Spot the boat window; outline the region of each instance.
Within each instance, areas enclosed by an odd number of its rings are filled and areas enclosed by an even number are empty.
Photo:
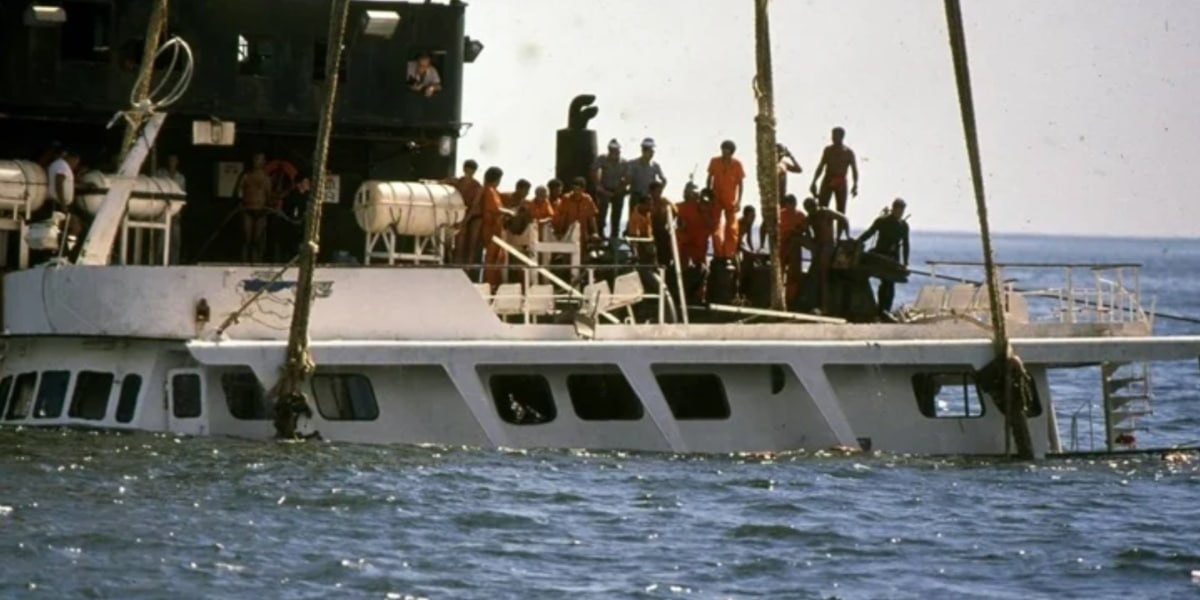
[[[268,36],[248,34],[242,34],[237,36],[237,60],[240,75],[257,76],[274,76],[276,67],[276,42],[272,37]]]
[[[680,373],[676,374],[656,374],[657,382],[674,417],[679,420],[719,420],[728,419],[731,413],[725,388],[720,377],[714,374],[700,373]]]
[[[7,404],[6,404],[12,384],[12,376],[5,376],[0,382],[0,417],[4,414]]]
[[[642,403],[622,373],[571,374],[567,378],[567,387],[572,404],[576,414],[580,419],[587,421],[640,420],[644,414]]]
[[[28,372],[17,376],[6,416],[6,420],[22,419],[27,418],[32,408],[37,381],[37,372]]]
[[[68,19],[61,25],[60,50],[62,59],[66,61],[107,62],[110,56],[112,19],[112,7],[109,2],[92,0],[63,0],[62,5]]]
[[[787,379],[786,375],[785,366],[781,365],[771,365],[770,370],[771,388],[772,394],[780,394],[785,388]]]
[[[120,394],[115,416],[118,423],[128,423],[133,420],[135,413],[142,380],[141,376],[136,374],[127,374],[122,380]]]
[[[269,408],[264,390],[254,373],[248,370],[222,374],[221,383],[229,412],[234,418],[242,420],[267,420],[269,416]]]
[[[546,378],[540,375],[500,374],[489,377],[489,386],[497,412],[501,419],[508,423],[516,425],[532,425],[552,422],[558,416],[552,392]]]
[[[42,373],[41,381],[39,386],[34,409],[34,417],[40,419],[53,419],[61,416],[68,386],[70,382],[70,371],[47,371]]]
[[[92,420],[102,420],[106,417],[107,406],[113,390],[114,378],[113,374],[103,372],[81,371],[77,376],[69,411],[69,417]]]
[[[917,374],[912,377],[912,386],[921,414],[929,418],[978,418],[984,415],[984,406],[972,372],[958,372],[956,373],[925,373]]]
[[[172,412],[175,418],[199,418],[202,414],[202,388],[200,376],[194,373],[175,374],[172,378],[171,400],[172,406]]]
[[[318,374],[312,378],[312,387],[318,410],[323,418],[330,420],[372,421],[378,418],[379,411],[372,385],[366,376],[358,374]]]

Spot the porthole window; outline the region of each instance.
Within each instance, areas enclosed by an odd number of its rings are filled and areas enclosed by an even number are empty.
[[[195,373],[175,374],[172,378],[172,413],[174,417],[179,419],[192,418],[199,418],[202,414],[202,388],[200,376]]]
[[[70,371],[47,371],[42,373],[41,381],[38,389],[34,411],[34,417],[40,419],[52,419],[61,417],[66,397],[66,393],[70,382]]]
[[[644,414],[642,403],[622,373],[571,374],[567,378],[568,392],[576,414],[582,421],[640,420]]]
[[[17,420],[27,418],[33,405],[38,376],[36,372],[21,373],[15,380],[11,398],[5,420]]]
[[[122,380],[120,393],[115,416],[118,423],[130,423],[133,419],[135,414],[142,381],[141,375],[136,374],[126,374]]]
[[[312,379],[312,388],[319,413],[327,420],[372,421],[378,418],[379,410],[370,380],[366,376],[358,374],[317,374]]]
[[[912,376],[912,386],[919,410],[926,418],[981,418],[984,414],[984,407],[973,373],[966,372],[956,373],[923,373]]]
[[[269,419],[270,412],[265,392],[254,373],[248,370],[226,373],[222,375],[221,382],[228,410],[233,417],[240,420],[265,420]]]
[[[723,420],[730,418],[730,408],[724,384],[718,375],[704,373],[656,374],[657,382],[674,417],[679,420]]]
[[[106,415],[109,399],[113,391],[114,376],[110,373],[87,371],[81,371],[77,376],[70,407],[68,413],[70,417],[89,420],[103,420]]]
[[[552,422],[557,416],[556,406],[548,381],[542,375],[504,374],[489,377],[489,386],[497,412],[501,419],[508,423],[516,425],[534,425]]]

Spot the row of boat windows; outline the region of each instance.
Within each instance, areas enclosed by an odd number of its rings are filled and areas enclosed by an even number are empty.
[[[94,371],[81,371],[74,375],[74,389],[71,388],[72,372],[64,370],[51,370],[40,372],[26,372],[15,376],[9,375],[0,380],[0,409],[5,421],[18,421],[28,419],[52,419],[61,418],[65,406],[69,418],[99,421],[106,418],[110,401],[116,395],[117,403],[114,418],[118,423],[129,423],[133,420],[142,383],[141,375],[129,374],[118,380],[113,373]],[[67,395],[71,389],[69,405]]]
[[[378,405],[370,379],[362,374],[315,374],[312,379],[312,391],[317,410],[326,421],[373,421],[379,417]],[[272,405],[257,378],[250,372],[233,372],[222,374],[221,383],[229,412],[235,418],[241,420],[266,420],[271,418]],[[195,395],[199,398],[199,384],[197,378]],[[180,402],[176,400],[176,410]]]
[[[570,374],[566,379],[568,396],[576,416],[583,421],[635,421],[644,418],[644,408],[640,398],[622,373]],[[499,416],[505,422],[516,425],[531,425],[552,422],[557,416],[557,410],[550,384],[545,376],[533,374],[500,374],[489,377],[489,388]],[[655,377],[673,417],[678,420],[724,420],[730,418],[730,407],[723,383],[719,375],[697,373],[693,374],[660,374]]]
[[[922,373],[914,375],[911,381],[918,408],[923,416],[936,419],[945,418],[982,418],[985,412],[984,393],[980,388],[973,373],[968,372]],[[1042,407],[1036,385],[1031,387],[1032,393],[1032,400],[1027,417],[1039,417],[1042,413]]]

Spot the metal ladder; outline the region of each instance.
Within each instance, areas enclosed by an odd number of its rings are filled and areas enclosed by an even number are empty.
[[[1107,451],[1132,450],[1136,448],[1136,433],[1139,429],[1138,420],[1142,417],[1153,413],[1149,363],[1110,363],[1106,362],[1101,365],[1101,370]]]

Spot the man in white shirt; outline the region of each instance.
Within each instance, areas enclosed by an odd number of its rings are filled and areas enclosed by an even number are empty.
[[[48,180],[48,198],[52,203],[51,209],[69,214],[69,209],[74,199],[75,178],[74,173],[79,164],[79,156],[74,152],[63,151],[56,160],[51,163],[47,170]]]
[[[186,191],[186,178],[179,170],[179,156],[172,154],[167,157],[166,168],[159,168],[156,173],[156,176],[173,180],[178,184],[181,189]]]

